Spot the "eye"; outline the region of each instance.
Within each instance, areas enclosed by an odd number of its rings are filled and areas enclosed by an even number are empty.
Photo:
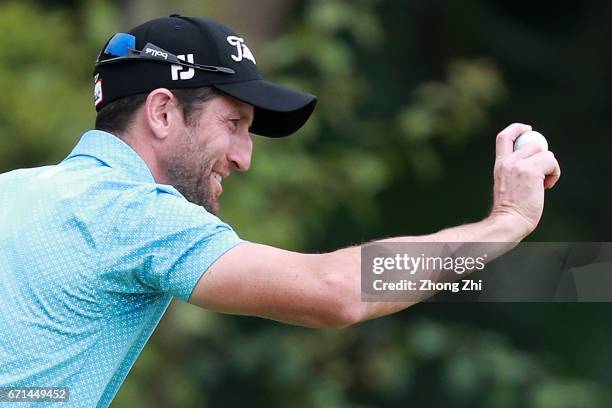
[[[232,125],[233,128],[237,128],[238,127],[240,123],[240,119],[238,118],[231,118],[233,119],[229,119],[229,121]]]

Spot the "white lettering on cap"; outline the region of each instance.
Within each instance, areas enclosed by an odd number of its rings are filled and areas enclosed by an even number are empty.
[[[227,40],[229,44],[236,47],[237,55],[231,54],[231,57],[234,61],[239,62],[243,60],[243,58],[247,59],[251,61],[256,64],[255,58],[245,43],[244,45],[244,39],[236,36],[228,36]]]
[[[168,58],[168,54],[165,52],[151,48],[145,48],[144,52],[147,54],[151,55],[154,57],[160,57],[165,59],[166,61]]]
[[[180,65],[176,64],[171,64],[171,74],[172,80],[185,80],[192,79],[195,74],[194,68],[188,67],[184,67]],[[194,62],[194,54],[187,54],[185,55],[177,55],[177,58],[183,61],[193,64]]]

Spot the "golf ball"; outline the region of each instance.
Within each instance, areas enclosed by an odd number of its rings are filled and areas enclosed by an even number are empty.
[[[527,144],[533,142],[539,143],[542,147],[544,151],[548,151],[548,144],[546,139],[543,135],[536,131],[529,131],[522,134],[515,140],[514,145],[514,151],[518,150]]]

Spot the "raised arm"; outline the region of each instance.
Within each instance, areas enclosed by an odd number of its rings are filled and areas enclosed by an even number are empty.
[[[190,298],[191,303],[223,313],[258,316],[288,323],[312,327],[341,327],[401,310],[413,304],[405,302],[361,302],[360,246],[352,247],[325,254],[302,254],[259,244],[243,243],[230,250],[213,264],[198,283]],[[560,175],[559,166],[551,152],[543,152],[537,144],[529,145],[516,152],[512,152],[512,142],[531,127],[514,123],[497,136],[493,210],[489,217],[479,222],[447,229],[427,236],[391,238],[383,241],[410,242],[507,242],[506,246],[500,246],[498,254],[491,254],[489,261],[513,247],[536,227],[542,214],[545,188],[553,187]]]

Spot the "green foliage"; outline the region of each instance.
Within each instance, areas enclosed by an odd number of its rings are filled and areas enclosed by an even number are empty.
[[[0,151],[0,168],[7,169],[60,159],[80,133],[91,121],[92,114],[91,91],[87,90],[89,66],[83,64],[84,45],[71,26],[65,23],[68,17],[66,12],[41,10],[24,2],[8,2],[0,5],[0,26],[4,29],[0,40],[0,132],[3,136],[3,145]]]
[[[602,407],[607,407],[612,405],[612,400],[607,392],[595,384],[589,381],[575,381],[553,380],[548,382],[533,392],[531,402],[534,407],[539,408],[579,408]]]
[[[317,332],[257,321],[251,318],[223,317],[206,313],[184,304],[174,304],[175,319],[166,319],[161,325],[156,348],[148,350],[145,356],[153,354],[158,361],[151,361],[151,357],[140,359],[128,384],[120,394],[115,406],[132,406],[150,391],[151,381],[162,381],[168,391],[162,395],[167,406],[202,406],[202,400],[211,405],[249,406],[350,407],[404,406],[408,401],[412,406],[497,407],[607,407],[612,401],[606,389],[595,382],[569,378],[560,375],[552,363],[515,348],[504,335],[459,324],[441,324],[428,319],[418,319],[408,324],[400,324],[400,320],[373,321],[343,331],[325,330]],[[183,385],[186,376],[201,387],[197,392]],[[238,386],[239,394],[231,390]]]
[[[409,160],[416,175],[423,180],[430,180],[442,177],[443,167],[440,155],[432,146],[432,139],[437,137],[448,143],[464,145],[476,131],[486,124],[487,110],[490,106],[498,101],[504,92],[504,84],[496,67],[488,61],[455,61],[450,64],[448,76],[445,82],[426,82],[415,89],[415,102],[401,110],[398,116],[399,127],[405,139],[398,142],[403,144],[405,149],[412,152]]]
[[[297,136],[277,141],[256,137],[252,170],[225,181],[222,216],[245,239],[297,250],[321,251],[396,233],[431,232],[446,225],[460,223],[488,208],[495,133],[512,121],[532,122],[545,133],[567,171],[558,189],[550,193],[540,235],[556,240],[605,239],[609,226],[609,192],[604,188],[596,201],[584,192],[586,179],[606,188],[609,177],[609,117],[605,115],[605,52],[598,48],[610,19],[594,4],[572,6],[590,18],[594,27],[581,27],[571,12],[533,9],[524,17],[486,1],[463,3],[325,0],[296,1],[295,13],[287,17],[286,31],[265,43],[256,55],[268,78],[318,94],[320,100],[314,117]],[[610,364],[599,356],[612,339],[612,333],[602,317],[610,308],[544,310],[543,305],[533,305],[522,314],[516,306],[477,305],[461,315],[461,307],[420,305],[402,314],[341,331],[311,331],[248,318],[221,316],[179,302],[173,306],[120,391],[114,406],[226,406],[371,407],[385,406],[610,407]],[[125,3],[99,0],[77,3],[73,9],[17,1],[0,3],[0,170],[59,161],[93,121],[90,74],[100,45],[122,26]],[[212,7],[189,1],[185,7],[192,11]],[[590,336],[576,336],[591,328]]]

